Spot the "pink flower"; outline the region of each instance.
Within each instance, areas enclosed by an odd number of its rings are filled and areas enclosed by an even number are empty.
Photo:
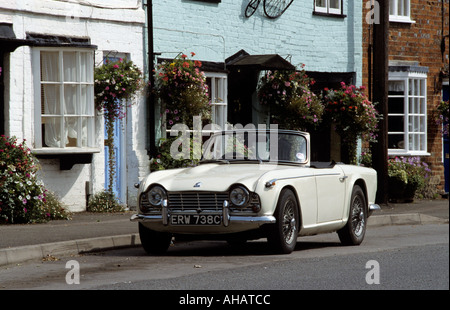
[[[119,67],[119,65],[115,64],[113,67],[116,69],[120,68]]]

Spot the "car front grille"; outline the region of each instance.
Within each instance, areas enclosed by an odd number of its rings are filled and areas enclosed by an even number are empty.
[[[220,212],[222,209],[224,201],[228,199],[228,193],[218,192],[220,193],[208,192],[168,192],[168,205],[170,210],[175,211],[201,210],[204,211],[216,211]]]
[[[198,212],[203,211],[215,213],[219,213],[222,212],[223,206],[225,200],[229,201],[229,196],[228,192],[189,192],[168,192],[168,208],[170,212]],[[229,205],[231,213],[248,214],[254,214],[255,210],[253,208],[256,206],[260,206],[260,201],[258,195],[252,194],[250,202],[245,208],[239,208],[235,207],[231,204]],[[149,202],[146,194],[140,194],[140,210],[147,214],[161,214],[161,206],[152,206]]]

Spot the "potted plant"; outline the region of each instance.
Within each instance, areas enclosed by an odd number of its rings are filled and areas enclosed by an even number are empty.
[[[112,193],[115,174],[115,156],[113,134],[114,136],[114,124],[117,119],[122,119],[127,114],[125,109],[129,104],[129,100],[135,96],[142,86],[142,73],[138,67],[129,60],[120,58],[119,60],[114,62],[107,60],[102,66],[95,68],[94,75],[94,87],[95,103],[97,110],[104,113],[108,140],[104,143],[109,147],[109,183],[108,190]]]
[[[325,118],[333,124],[333,129],[339,134],[343,148],[349,153],[347,155],[349,163],[356,164],[356,147],[358,139],[360,138],[367,142],[377,142],[377,130],[379,115],[373,103],[369,101],[365,93],[365,86],[357,87],[354,85],[347,85],[341,81],[341,88],[337,90],[324,88]]]
[[[314,80],[308,77],[305,72],[302,64],[302,69],[297,71],[280,71],[282,70],[269,71],[261,77],[258,87],[258,97],[261,105],[269,106],[270,110],[270,123],[281,124],[284,129],[288,129],[308,131],[313,131],[321,122],[324,108],[319,97],[310,90],[310,86],[314,84]]]
[[[416,192],[424,187],[431,171],[429,168],[427,163],[421,161],[420,157],[397,157],[389,159],[388,165],[389,198],[389,199],[398,202],[413,202]]]

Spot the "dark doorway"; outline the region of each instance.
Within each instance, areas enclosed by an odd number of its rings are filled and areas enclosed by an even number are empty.
[[[259,71],[244,69],[230,69],[228,81],[228,102],[229,106],[228,111],[228,121],[233,124],[242,124],[243,126],[252,123],[252,100],[253,94],[256,90],[258,81]]]

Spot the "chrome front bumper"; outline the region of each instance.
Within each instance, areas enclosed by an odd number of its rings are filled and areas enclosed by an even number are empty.
[[[374,211],[381,210],[381,207],[377,204],[370,204],[369,207],[369,212],[368,216],[371,216],[373,212]]]
[[[252,223],[265,224],[277,222],[274,216],[231,216],[229,209],[228,202],[224,201],[222,212],[222,222],[223,226],[228,227],[231,222],[239,224]],[[168,226],[170,222],[170,211],[167,205],[167,201],[166,200],[163,202],[161,215],[153,215],[135,214],[131,216],[130,220],[134,222],[157,222],[161,223],[161,221],[164,226]]]

